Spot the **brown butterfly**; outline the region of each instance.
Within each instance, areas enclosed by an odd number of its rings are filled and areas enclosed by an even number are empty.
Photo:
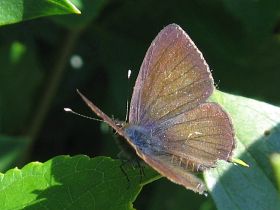
[[[101,118],[113,128],[117,133],[125,138],[129,144],[133,147],[140,158],[162,175],[174,182],[201,194],[205,192],[206,188],[202,181],[193,174],[193,172],[200,172],[216,166],[217,160],[231,161],[231,156],[235,144],[233,127],[230,119],[226,112],[216,103],[205,102],[212,93],[214,89],[214,84],[212,76],[208,66],[201,53],[191,39],[181,27],[175,24],[170,24],[162,30],[151,44],[146,54],[134,87],[129,114],[129,121],[121,127],[104,113],[84,96],[79,93],[88,106]]]

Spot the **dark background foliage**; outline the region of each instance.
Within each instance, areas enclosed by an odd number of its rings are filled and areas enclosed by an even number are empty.
[[[33,20],[0,28],[0,131],[2,135],[18,137],[11,139],[7,139],[0,150],[1,158],[10,153],[16,154],[21,152],[21,156],[11,157],[13,164],[1,164],[2,170],[34,160],[45,161],[54,156],[64,154],[85,154],[91,157],[102,155],[116,158],[119,150],[114,141],[118,140],[107,126],[101,123],[84,119],[64,112],[63,107],[70,107],[79,112],[94,117],[76,93],[77,88],[89,98],[108,115],[124,121],[126,113],[126,102],[130,98],[135,79],[146,51],[153,39],[162,28],[170,23],[177,23],[187,32],[202,52],[211,69],[218,88],[227,92],[258,99],[274,104],[279,104],[280,54],[280,2],[276,0],[230,0],[162,1],[158,0],[148,1],[135,0],[95,1],[83,0],[81,6],[82,16],[60,16]],[[135,205],[140,209],[216,209],[211,199],[196,194],[162,179],[145,187]],[[71,63],[78,57],[83,61],[80,68]],[[132,69],[132,81],[127,80],[127,70]],[[31,140],[20,137],[28,135]]]

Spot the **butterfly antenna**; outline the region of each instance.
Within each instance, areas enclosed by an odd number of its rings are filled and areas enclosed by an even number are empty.
[[[64,108],[65,113],[66,112],[69,112],[75,115],[88,119],[101,122],[103,122],[105,121],[95,118],[80,114],[74,111],[70,108]]]
[[[126,109],[126,113],[125,122],[129,121],[128,120],[129,105],[128,97],[129,93],[129,88],[127,88],[127,98]],[[129,68],[127,76],[128,80],[128,86],[129,86],[131,74],[132,72]]]

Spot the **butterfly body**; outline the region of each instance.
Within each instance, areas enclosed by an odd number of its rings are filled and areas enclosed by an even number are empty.
[[[83,99],[94,112],[114,129],[119,135],[123,136],[136,152],[139,157],[162,175],[174,182],[201,194],[205,194],[206,188],[202,181],[192,174],[192,172],[199,172],[216,166],[216,161],[221,160],[230,161],[235,144],[233,127],[230,119],[226,112],[216,103],[207,102],[207,100],[214,90],[214,84],[212,76],[208,66],[201,53],[191,39],[181,27],[175,24],[170,24],[163,29],[153,41],[146,54],[140,69],[134,88],[130,106],[128,123],[121,125],[116,123],[80,93]]]
[[[151,128],[147,128],[140,126],[133,125],[128,127],[127,126],[124,130],[124,131],[127,136],[128,141],[135,146],[137,151],[141,151],[141,153],[146,154],[158,154],[164,151],[164,146],[163,141],[156,136],[152,136],[152,132]]]

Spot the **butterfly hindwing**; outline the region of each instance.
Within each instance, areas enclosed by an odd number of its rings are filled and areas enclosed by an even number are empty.
[[[137,154],[147,163],[161,174],[172,181],[196,192],[203,193],[205,188],[202,182],[191,173],[195,172],[199,172],[215,166],[217,160],[223,160],[227,161],[230,159],[234,145],[234,135],[232,125],[228,116],[217,103],[204,103],[189,111],[178,115],[152,127],[128,126],[125,130],[129,136],[130,141],[132,140],[136,148]]]
[[[162,175],[166,177],[173,182],[182,185],[186,188],[192,190],[201,194],[204,194],[206,190],[204,183],[189,171],[187,170],[183,167],[179,167],[176,165],[172,164],[172,162],[169,162],[169,159],[165,159],[166,157],[168,158],[168,156],[146,156],[142,157],[146,163],[147,163],[155,169]]]
[[[162,140],[167,151],[178,159],[183,158],[195,163],[197,168],[201,167],[206,168],[213,167],[218,159],[228,161],[231,156],[234,145],[234,135],[231,121],[227,115],[217,103],[204,103],[187,112],[181,114],[155,126],[152,130],[152,136],[156,136]]]

